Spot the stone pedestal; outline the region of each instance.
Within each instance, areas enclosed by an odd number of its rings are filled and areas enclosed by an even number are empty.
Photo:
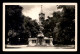
[[[35,46],[37,41],[37,39],[38,38],[29,38],[28,40],[29,44],[27,45],[31,46]],[[36,41],[35,43],[32,41]]]
[[[46,38],[42,37],[38,37],[36,38],[30,38],[28,39],[29,43],[29,46],[53,46],[53,38]],[[49,42],[47,42],[48,39]],[[37,42],[34,42],[35,41]]]

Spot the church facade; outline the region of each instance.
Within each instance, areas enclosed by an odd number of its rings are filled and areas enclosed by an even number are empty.
[[[41,31],[45,28],[42,27],[42,23],[41,23],[44,19],[45,21],[45,15],[42,11],[42,4],[41,7],[41,13],[39,15],[39,20],[40,32],[36,38],[28,38],[28,43],[29,41],[28,45],[31,46],[53,46],[53,38],[51,37],[49,38],[44,36],[43,32]]]

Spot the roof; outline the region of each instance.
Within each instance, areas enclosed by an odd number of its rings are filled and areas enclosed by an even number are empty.
[[[39,33],[41,34],[38,34],[38,37],[44,37],[43,33]]]
[[[46,15],[43,13],[38,14],[40,15],[41,14]]]

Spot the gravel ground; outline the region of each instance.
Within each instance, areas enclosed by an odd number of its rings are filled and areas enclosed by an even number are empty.
[[[61,45],[57,46],[59,45],[55,46],[57,45],[49,46],[34,46],[22,45],[6,45],[6,48],[47,48],[60,49],[74,49],[76,47],[73,45]]]

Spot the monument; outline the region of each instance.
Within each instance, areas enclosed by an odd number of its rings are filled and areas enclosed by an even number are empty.
[[[42,4],[41,6],[41,11],[39,15],[39,20],[40,32],[36,38],[28,38],[29,46],[53,46],[53,42],[52,44],[53,40],[53,38],[51,38],[45,37],[42,31],[44,28],[42,27],[42,23],[45,19],[45,13],[44,15],[42,8]]]

